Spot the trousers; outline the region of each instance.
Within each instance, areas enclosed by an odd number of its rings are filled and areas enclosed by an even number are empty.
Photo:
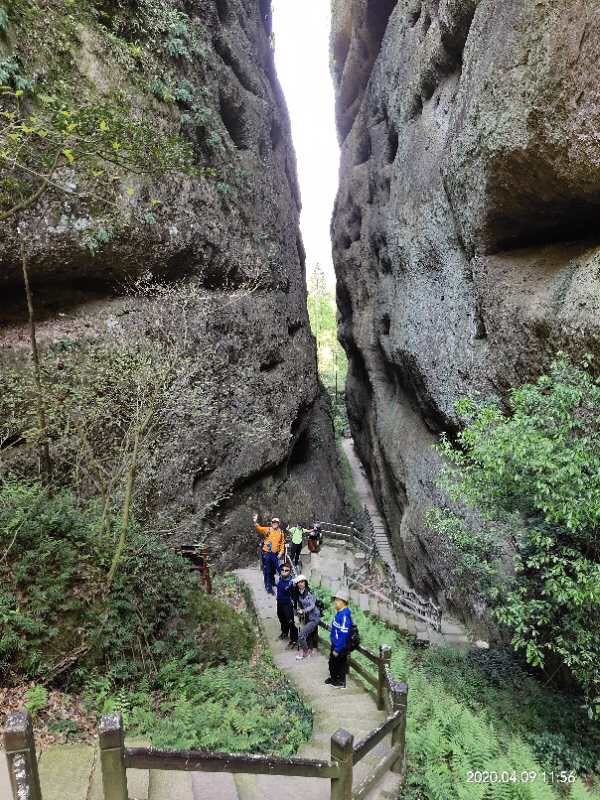
[[[310,621],[303,625],[299,632],[298,643],[303,650],[308,650],[310,646],[314,646],[314,642],[313,635],[317,629],[318,625],[318,619],[313,621]]]
[[[290,556],[293,563],[296,568],[299,561],[302,548],[302,543],[296,544],[292,543],[290,550]]]
[[[330,676],[333,682],[337,684],[345,684],[346,680],[348,652],[339,653],[336,657],[332,648],[329,659],[329,666]]]
[[[298,630],[294,621],[294,611],[292,603],[277,601],[277,614],[281,627],[281,631],[283,635],[289,635],[291,643],[296,643],[298,639]]]
[[[273,593],[273,589],[275,581],[275,576],[278,564],[278,558],[276,553],[262,551],[262,566],[265,590],[270,593]]]

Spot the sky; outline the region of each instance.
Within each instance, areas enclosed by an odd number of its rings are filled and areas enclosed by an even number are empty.
[[[301,230],[307,255],[307,273],[315,263],[321,264],[332,286],[335,280],[332,262],[329,227],[338,180],[339,152],[335,127],[335,112],[333,86],[329,71],[330,3],[325,0],[273,0],[273,24],[275,36],[275,55],[278,74],[285,94],[290,115],[302,198]]]

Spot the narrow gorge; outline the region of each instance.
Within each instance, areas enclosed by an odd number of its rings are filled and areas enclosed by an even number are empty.
[[[445,550],[424,519],[430,506],[447,502],[436,484],[442,462],[432,447],[442,432],[453,438],[463,425],[454,406],[459,398],[477,393],[506,400],[510,388],[537,377],[561,349],[578,362],[585,353],[600,354],[600,253],[597,239],[600,204],[599,99],[600,10],[584,0],[509,0],[336,0],[333,13],[332,66],[337,95],[337,125],[342,148],[341,180],[332,227],[342,341],[349,358],[348,407],[353,437],[371,478],[404,572],[417,588],[450,607]],[[458,611],[472,620],[480,610],[466,602]]]

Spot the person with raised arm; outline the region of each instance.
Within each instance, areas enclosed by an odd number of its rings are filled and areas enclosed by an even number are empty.
[[[274,588],[275,576],[278,570],[279,562],[279,558],[283,556],[285,552],[285,544],[284,535],[280,525],[280,519],[276,517],[272,518],[270,526],[262,526],[258,524],[258,514],[253,514],[253,520],[256,530],[263,536],[263,540],[261,550],[261,559],[265,590],[269,594],[274,595]]]

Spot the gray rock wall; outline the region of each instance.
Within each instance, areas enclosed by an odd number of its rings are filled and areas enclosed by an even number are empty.
[[[587,351],[600,355],[600,143],[600,10],[582,0],[398,0],[394,3],[354,0],[335,5],[332,38],[333,74],[337,89],[338,128],[342,147],[341,181],[332,226],[342,340],[350,358],[348,401],[353,435],[371,474],[401,562],[415,585],[447,602],[442,548],[424,524],[424,514],[439,494],[435,484],[440,465],[432,447],[441,431],[455,432],[460,424],[452,408],[459,397],[474,392],[504,397],[509,387],[537,375],[560,348],[576,357]]]
[[[208,530],[216,552],[222,551],[230,562],[254,552],[255,540],[250,524],[251,509],[308,524],[313,518],[338,518],[342,515],[332,426],[318,387],[315,348],[306,310],[305,258],[298,225],[300,202],[287,110],[275,71],[270,36],[270,3],[266,0],[201,0],[194,4],[171,4],[185,14],[196,43],[190,56],[169,58],[161,38],[150,44],[138,61],[123,65],[133,48],[127,44],[127,24],[117,30],[127,47],[97,21],[126,6],[106,4],[102,13],[82,16],[75,28],[64,33],[70,48],[68,79],[87,102],[109,102],[116,94],[158,128],[177,131],[193,145],[198,166],[212,169],[200,177],[169,177],[156,180],[121,174],[123,188],[134,186],[133,205],[151,197],[159,198],[151,225],[136,220],[124,201],[122,213],[108,217],[105,209],[81,198],[50,195],[22,217],[43,346],[101,336],[131,311],[122,295],[125,286],[144,273],[164,282],[183,280],[200,293],[202,301],[190,315],[188,331],[197,355],[197,370],[189,378],[202,386],[209,412],[196,417],[183,406],[145,472],[145,494],[153,515],[158,513],[165,528],[178,530],[177,539],[189,540]],[[27,343],[17,237],[13,226],[5,224],[0,234],[0,345],[4,358],[26,358]],[[45,52],[28,51],[27,41],[14,29],[2,47],[18,54],[23,70],[32,75],[41,60],[53,64],[49,41]],[[179,87],[184,79],[192,100],[160,100],[148,88],[158,78]],[[102,227],[110,232],[109,240],[92,255],[85,235]],[[64,168],[56,176],[81,188],[85,178]],[[163,5],[144,4],[162,14]]]

